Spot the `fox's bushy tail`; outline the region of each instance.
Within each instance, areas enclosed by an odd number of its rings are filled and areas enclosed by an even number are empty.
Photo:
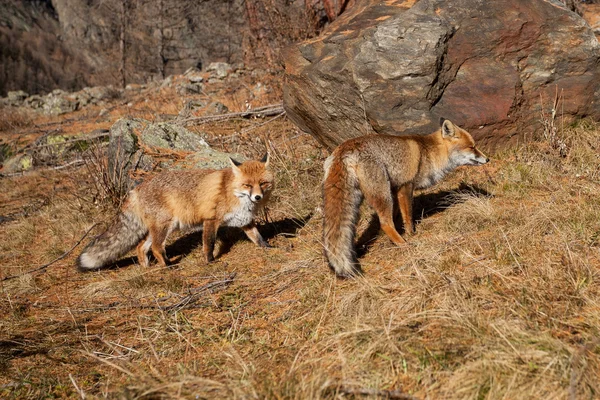
[[[325,176],[323,184],[324,211],[323,234],[324,253],[332,270],[340,277],[351,277],[361,273],[354,247],[354,241],[356,233],[356,226],[362,195],[358,186],[358,180],[353,169],[347,167],[348,159],[341,158],[339,155],[333,154],[325,162]]]
[[[125,210],[117,217],[117,221],[112,225],[105,232],[94,239],[86,246],[77,260],[77,265],[80,271],[87,271],[101,268],[115,261],[137,245],[141,240],[147,234],[148,230],[138,216],[130,210]]]

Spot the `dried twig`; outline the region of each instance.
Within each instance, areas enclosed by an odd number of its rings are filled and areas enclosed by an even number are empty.
[[[59,165],[58,166],[39,169],[34,168],[29,170],[12,173],[0,174],[0,178],[5,178],[17,176],[23,176],[29,173],[44,171],[61,170],[72,166],[76,166],[83,165],[85,162],[81,159],[77,159],[72,161],[65,164]]]
[[[563,96],[562,95],[562,89],[560,95],[559,95],[557,86],[556,88],[555,96],[550,114],[550,115],[544,113],[544,107],[542,95],[540,92],[541,114],[541,118],[540,122],[542,123],[544,139],[550,144],[552,148],[558,150],[561,157],[566,157],[568,153],[568,147],[565,141],[559,136],[558,127],[555,123],[555,121],[559,105],[562,105]]]
[[[166,306],[159,307],[161,310],[169,312],[172,311],[178,311],[197,302],[202,296],[204,292],[211,291],[216,288],[222,286],[228,285],[233,282],[236,275],[237,274],[233,273],[223,280],[211,282],[204,285],[200,287],[189,290],[189,294],[176,303]]]
[[[77,384],[75,380],[72,375],[73,374],[69,374],[69,377],[72,383],[75,388],[81,399],[85,399],[86,397],[84,392]]]
[[[230,113],[218,115],[214,115],[188,118],[177,121],[174,123],[181,124],[186,124],[192,122],[201,124],[211,122],[227,120],[237,118],[264,117],[273,116],[285,113],[285,111],[282,104],[274,104],[247,110],[242,112]]]
[[[358,395],[367,396],[376,396],[385,398],[389,399],[412,400],[417,400],[417,398],[403,392],[399,390],[382,390],[366,388],[354,388],[343,385],[331,387],[331,390],[339,393],[356,396]]]
[[[41,266],[28,271],[21,273],[5,277],[0,281],[4,281],[20,277],[29,274],[40,271],[45,269],[56,262],[64,258],[72,252],[84,239],[89,233],[92,229],[98,225],[98,222],[90,227],[78,241],[67,251],[60,256],[48,263]]]

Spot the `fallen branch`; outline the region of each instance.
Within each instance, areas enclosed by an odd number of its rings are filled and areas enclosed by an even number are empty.
[[[216,281],[208,283],[200,287],[189,290],[189,294],[181,299],[181,300],[171,305],[158,307],[160,309],[169,312],[174,311],[178,311],[195,303],[202,297],[203,293],[207,291],[211,291],[216,288],[222,286],[228,285],[232,283],[236,275],[235,273],[231,273],[226,279],[220,281]]]
[[[33,168],[28,170],[12,173],[0,174],[0,178],[5,178],[17,176],[23,176],[29,173],[37,172],[42,171],[46,171],[59,170],[73,166],[76,166],[85,164],[85,161],[81,159],[76,159],[66,164],[55,166],[56,167],[40,168],[39,169]]]
[[[273,116],[285,113],[285,111],[282,104],[276,104],[256,108],[241,112],[223,114],[219,115],[213,115],[201,117],[192,117],[173,122],[177,124],[186,124],[192,122],[201,124],[209,122],[213,122],[227,120],[237,118],[264,117]]]
[[[58,261],[61,260],[71,253],[83,240],[89,233],[92,229],[98,225],[98,222],[90,227],[78,241],[67,251],[60,256],[48,263],[41,266],[28,271],[22,273],[9,276],[2,278],[1,282],[8,280],[13,279],[29,274],[43,270]]]
[[[110,310],[116,310],[126,306],[127,309],[158,310],[169,312],[172,311],[178,311],[186,307],[190,308],[207,292],[214,293],[215,290],[225,287],[234,282],[236,274],[232,273],[227,277],[218,281],[214,281],[198,287],[189,289],[186,295],[175,293],[181,299],[170,305],[160,305],[157,303],[169,301],[173,296],[166,298],[155,299],[151,304],[142,304],[138,301],[128,302],[115,301],[102,306],[75,309],[71,308],[70,311],[80,313],[104,312]],[[36,302],[32,307],[42,308],[46,310],[54,309],[59,310],[64,310],[64,306],[47,303]]]
[[[283,110],[282,112],[278,114],[272,118],[266,121],[241,130],[241,133],[244,134],[248,132],[268,124],[281,117],[286,114]]]
[[[366,388],[353,388],[346,386],[342,385],[340,386],[335,386],[331,387],[331,390],[339,393],[356,396],[358,395],[367,396],[376,396],[385,398],[389,399],[412,400],[419,400],[415,397],[410,395],[403,392],[399,390],[381,390]]]

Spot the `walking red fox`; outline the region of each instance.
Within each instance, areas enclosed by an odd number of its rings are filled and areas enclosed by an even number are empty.
[[[394,216],[400,211],[406,233],[410,234],[414,232],[412,209],[414,190],[430,187],[459,166],[485,164],[490,160],[475,147],[474,140],[468,132],[450,121],[440,118],[440,129],[433,133],[421,136],[368,135],[348,140],[338,146],[326,160],[323,186],[324,208],[323,238],[325,255],[331,268],[339,277],[351,277],[361,272],[354,248],[354,241],[359,208],[364,198],[377,213],[382,229],[395,244],[399,245],[406,242],[394,227]]]
[[[168,260],[165,250],[165,241],[171,232],[178,229],[192,229],[202,226],[203,251],[207,262],[215,260],[213,254],[217,231],[219,226],[241,227],[251,241],[262,247],[269,246],[255,227],[254,218],[259,210],[263,208],[268,201],[274,184],[274,176],[268,168],[269,158],[268,154],[260,161],[247,161],[242,164],[231,159],[231,167],[220,170],[173,170],[160,173],[150,180],[141,184],[130,192],[116,223],[105,232],[96,238],[84,249],[77,262],[80,270],[95,270],[112,263],[136,246],[139,263],[143,266],[149,265],[148,253],[151,249],[160,266],[167,266]]]

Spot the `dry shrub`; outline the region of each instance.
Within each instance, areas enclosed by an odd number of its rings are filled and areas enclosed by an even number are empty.
[[[128,185],[129,181],[124,168],[109,168],[109,163],[107,155],[107,144],[99,141],[91,141],[88,148],[83,153],[84,164],[93,182],[95,189],[92,201],[94,204],[101,203],[109,204],[116,209],[120,208],[127,195],[129,186]]]
[[[20,128],[26,127],[31,125],[32,123],[30,116],[24,111],[13,108],[6,107],[2,108],[0,106],[0,132],[8,132]]]

